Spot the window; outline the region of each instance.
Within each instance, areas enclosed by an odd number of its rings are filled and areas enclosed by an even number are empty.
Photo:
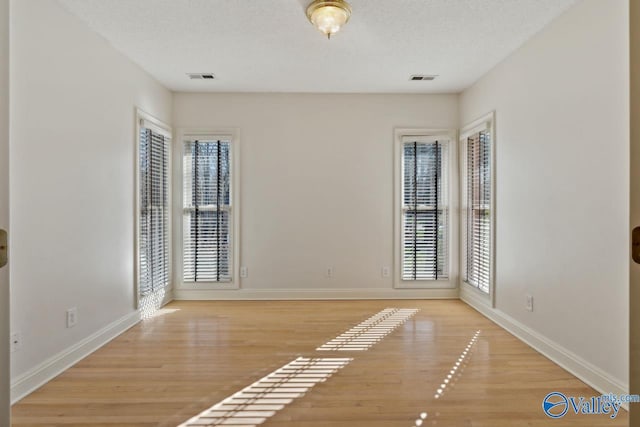
[[[463,213],[464,281],[471,286],[487,294],[490,294],[492,276],[493,191],[492,130],[493,118],[491,116],[462,134],[462,148],[464,168],[463,184],[464,188]]]
[[[232,282],[233,263],[232,254],[233,217],[234,213],[232,203],[232,144],[230,139],[202,139],[185,140],[183,151],[183,282]]]
[[[170,130],[159,125],[157,121],[149,117],[145,119],[143,113],[139,112],[138,169],[138,196],[137,201],[138,245],[138,297],[144,297],[166,288],[170,281],[170,237],[169,226],[170,222],[169,183],[169,155],[171,136]]]
[[[448,280],[449,274],[449,169],[449,137],[405,136],[401,138],[401,166],[400,247],[400,280],[405,281],[429,281]]]

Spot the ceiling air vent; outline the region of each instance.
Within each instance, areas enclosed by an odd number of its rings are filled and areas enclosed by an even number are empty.
[[[410,78],[411,81],[430,81],[434,80],[437,76],[438,75],[412,75]]]
[[[215,79],[215,75],[211,73],[188,73],[189,78],[193,80],[211,80]]]

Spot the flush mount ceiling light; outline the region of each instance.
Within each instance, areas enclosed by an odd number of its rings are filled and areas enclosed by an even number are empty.
[[[330,39],[332,34],[337,33],[348,21],[352,12],[351,7],[345,0],[314,0],[307,8],[306,14],[309,20],[317,29],[326,35]]]

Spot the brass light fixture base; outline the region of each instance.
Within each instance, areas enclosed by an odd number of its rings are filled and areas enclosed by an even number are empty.
[[[351,7],[345,0],[314,0],[307,8],[306,13],[308,20],[322,32],[330,38],[332,34],[338,32],[349,20],[352,13]]]

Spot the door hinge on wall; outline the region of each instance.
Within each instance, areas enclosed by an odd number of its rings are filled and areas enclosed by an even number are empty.
[[[7,234],[6,230],[2,229],[0,229],[0,268],[5,266],[7,264],[8,260],[8,241]]]
[[[632,257],[633,261],[639,264],[640,264],[640,227],[635,227],[632,232]]]

